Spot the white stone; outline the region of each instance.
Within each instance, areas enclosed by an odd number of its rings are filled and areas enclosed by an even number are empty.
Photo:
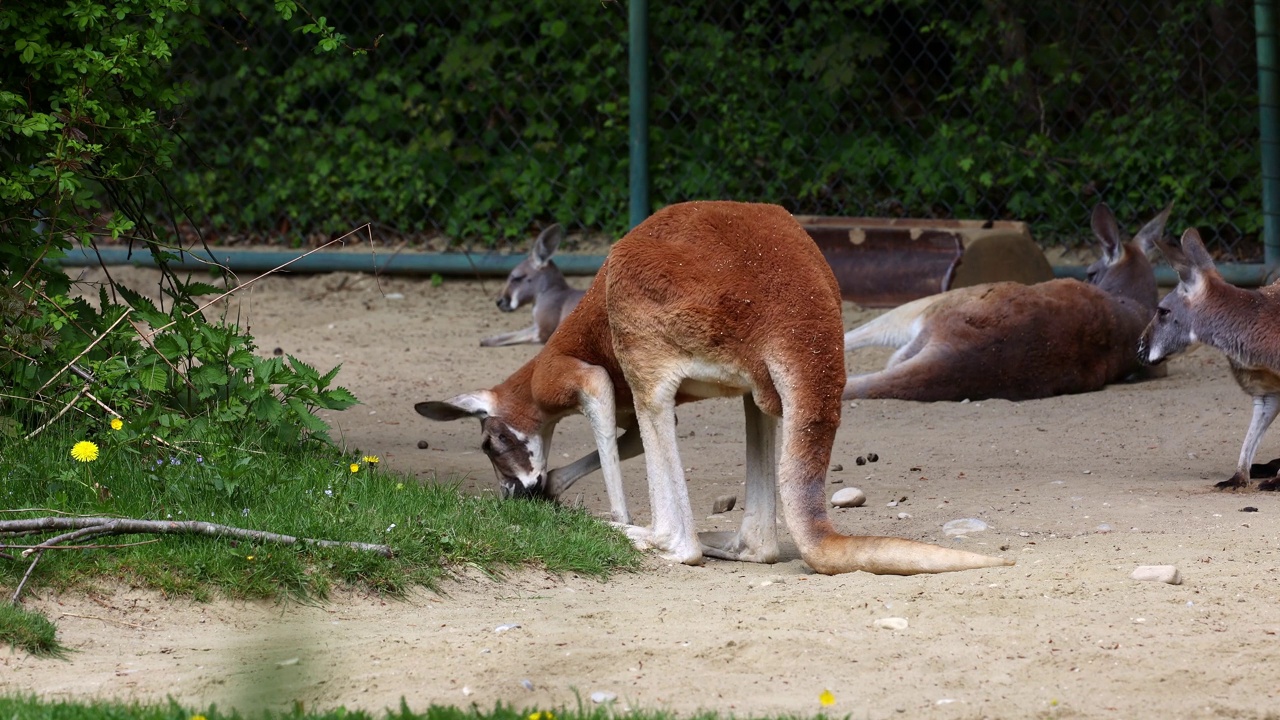
[[[893,630],[906,630],[909,624],[905,618],[897,617],[889,617],[876,620],[874,624],[877,628]]]
[[[943,529],[944,535],[951,537],[963,536],[971,533],[987,531],[989,527],[984,521],[974,518],[963,518],[953,520],[944,524]]]
[[[865,493],[859,489],[854,487],[846,487],[835,492],[831,497],[831,502],[833,506],[840,507],[859,507],[865,504],[867,500]]]
[[[617,698],[616,693],[605,691],[598,691],[591,693],[590,698],[595,704],[601,704],[614,702]]]
[[[1140,581],[1160,582],[1173,585],[1179,585],[1183,582],[1180,573],[1174,565],[1152,565],[1150,566],[1138,566],[1133,572],[1130,578]]]

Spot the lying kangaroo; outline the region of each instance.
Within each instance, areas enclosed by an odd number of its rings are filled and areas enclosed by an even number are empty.
[[[806,563],[825,574],[862,570],[875,573],[912,574],[1011,565],[1012,561],[896,538],[843,536],[834,530],[827,514],[824,492],[825,473],[841,414],[840,394],[844,381],[840,295],[831,270],[803,228],[780,206],[725,202],[694,202],[669,206],[650,217],[615,244],[580,305],[533,359],[496,387],[414,406],[418,412],[436,421],[475,416],[482,421],[482,448],[491,460],[506,495],[539,495],[548,493],[547,456],[556,422],[572,413],[584,413],[592,426],[614,520],[629,523],[621,479],[616,424],[619,417],[637,426],[646,458],[652,526],[625,528],[636,545],[654,547],[669,559],[696,565],[706,556],[767,563],[779,559],[775,505],[780,490],[782,511]],[[744,397],[747,436],[745,516],[738,533],[696,533],[676,439],[675,405],[724,395]]]
[[[1087,269],[1088,282],[1060,279],[1029,286],[1011,282],[990,283],[952,290],[910,302],[844,334],[845,350],[869,346],[898,347],[883,371],[848,377],[843,398],[892,398],[925,401],[1001,398],[1019,400],[1099,390],[1106,384],[1152,371],[1139,363],[1132,350],[1156,308],[1157,294],[1154,274],[1146,254],[1162,234],[1170,207],[1155,217],[1128,243],[1123,242],[1115,217],[1105,204],[1097,205],[1092,214],[1092,228],[1102,247],[1102,257]]]
[[[578,304],[585,292],[570,287],[551,258],[564,234],[562,226],[554,224],[542,232],[535,241],[527,257],[510,272],[496,305],[504,312],[512,312],[523,304],[531,301],[534,324],[527,328],[482,339],[479,345],[489,347],[529,343],[544,343]]]
[[[1220,350],[1227,356],[1231,372],[1238,385],[1253,398],[1252,418],[1242,446],[1236,470],[1232,477],[1215,485],[1219,488],[1246,488],[1249,483],[1249,470],[1260,440],[1280,410],[1280,283],[1275,283],[1255,291],[1234,287],[1221,277],[1195,229],[1187,229],[1182,237],[1180,248],[1161,242],[1156,244],[1179,276],[1179,285],[1160,302],[1155,316],[1141,336],[1139,355],[1143,362],[1155,364],[1185,350],[1191,343],[1200,342]],[[1260,490],[1280,490],[1280,477],[1259,483]]]

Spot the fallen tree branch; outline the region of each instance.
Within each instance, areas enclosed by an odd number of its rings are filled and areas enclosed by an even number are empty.
[[[97,517],[44,517],[15,520],[0,520],[0,531],[27,534],[39,532],[94,530],[93,534],[160,534],[203,535],[217,537],[228,537],[276,544],[291,545],[300,543],[320,547],[343,547],[378,554],[385,557],[391,557],[395,554],[389,546],[383,544],[303,538],[265,531],[247,529],[200,521],[143,520],[123,518]],[[40,545],[51,545],[57,537]]]
[[[158,539],[119,544],[98,544],[70,545],[60,544],[55,546],[0,544],[0,551],[9,549],[26,550],[24,549],[65,550],[108,549],[115,549],[155,543],[161,541]],[[1,551],[0,556],[7,559],[17,559]]]

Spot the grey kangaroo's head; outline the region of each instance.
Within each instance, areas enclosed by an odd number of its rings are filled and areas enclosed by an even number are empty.
[[[1092,228],[1101,245],[1102,256],[1087,268],[1087,282],[1113,295],[1131,298],[1148,308],[1154,308],[1157,300],[1157,289],[1153,270],[1147,255],[1161,239],[1172,205],[1168,206],[1151,220],[1128,242],[1122,241],[1121,231],[1112,211],[1105,203],[1099,203],[1093,210],[1091,221]]]
[[[550,259],[564,236],[563,227],[557,223],[545,229],[537,238],[527,257],[510,272],[497,303],[498,308],[505,312],[512,312],[522,305],[534,302],[538,294],[544,290],[566,284],[560,271]]]
[[[1179,276],[1179,285],[1161,300],[1154,316],[1140,339],[1139,351],[1140,361],[1149,364],[1156,364],[1184,350],[1197,339],[1194,321],[1204,300],[1209,280],[1218,274],[1213,261],[1204,246],[1197,230],[1192,227],[1184,232],[1180,247],[1160,241],[1157,246]]]
[[[481,448],[490,460],[499,483],[500,494],[504,498],[523,498],[546,497],[547,485],[546,462],[542,436],[536,427],[531,431],[522,431],[509,420],[494,414],[496,407],[496,394],[491,391],[481,391],[456,396],[446,401],[428,401],[415,404],[415,411],[432,420],[449,421],[467,417],[475,417],[481,420],[482,437]]]

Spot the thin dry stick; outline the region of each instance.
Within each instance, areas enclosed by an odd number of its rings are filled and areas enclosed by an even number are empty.
[[[23,549],[62,550],[85,549],[115,549],[155,543],[160,542],[160,539],[152,539],[138,542],[106,545],[102,544],[72,545],[68,545],[60,544],[55,546],[0,544],[0,549]],[[17,559],[10,556],[5,556],[11,559]]]
[[[57,378],[100,342],[108,336],[120,322],[121,322],[132,312],[132,308],[126,308],[125,312],[91,343],[85,348],[74,358],[60,369],[43,384],[36,392],[37,395],[50,385]]]
[[[25,558],[34,553],[38,553],[62,542],[103,534],[110,534],[114,531],[117,521],[113,520],[104,524],[79,529],[53,537],[25,550],[20,555]]]
[[[87,392],[89,385],[85,384],[76,395],[60,411],[47,421],[28,434],[24,439],[30,440],[56,421],[63,415]]]
[[[11,599],[11,604],[17,605],[24,586],[42,555],[42,551],[37,553],[17,587]]]
[[[137,629],[146,629],[142,625],[96,616],[83,615],[74,613],[64,612],[59,615],[59,618],[64,617],[72,617],[97,620],[126,626]]]
[[[23,532],[33,530],[49,531],[91,529],[100,530],[97,534],[178,534],[226,537],[289,545],[300,543],[322,547],[344,547],[378,554],[388,558],[395,554],[389,546],[380,544],[303,538],[265,531],[252,530],[201,521],[163,521],[100,517],[46,517],[14,520],[0,520],[0,532]]]
[[[252,279],[218,296],[189,313],[187,317],[198,313],[231,295],[248,287],[259,280],[284,268],[316,252],[323,250],[336,243],[343,243],[350,236],[371,225],[367,223],[361,227],[354,229],[339,237],[315,248]],[[147,336],[151,337],[173,325],[176,321],[170,323],[154,329]],[[202,260],[197,256],[193,255],[198,260]]]

